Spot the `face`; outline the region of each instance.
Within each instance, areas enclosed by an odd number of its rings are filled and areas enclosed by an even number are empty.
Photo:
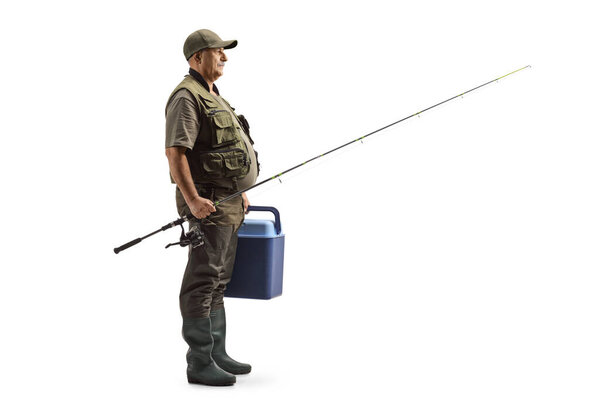
[[[197,64],[199,73],[206,79],[213,82],[223,75],[224,66],[227,59],[223,48],[216,49],[206,49],[200,52],[200,63]]]

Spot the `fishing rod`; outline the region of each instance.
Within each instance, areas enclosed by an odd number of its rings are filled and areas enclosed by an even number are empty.
[[[137,238],[125,244],[114,249],[115,255],[122,251],[139,243],[143,240],[158,233],[179,225],[180,226],[185,222],[194,218],[196,218],[190,215],[184,215],[183,217],[171,222],[157,230],[140,238]],[[203,244],[202,236],[199,232],[195,231],[191,231],[186,235],[183,231],[181,242],[167,245],[167,248],[172,245],[176,244],[180,244],[184,246],[188,244],[192,244],[195,248],[199,243],[199,245]]]
[[[368,137],[402,122],[419,115],[429,110],[476,90],[522,70],[532,66],[528,65],[516,70],[466,91],[413,114],[371,132],[354,140],[348,142],[344,144],[312,158],[304,162],[290,168],[282,172],[264,180],[244,190],[232,194],[214,203],[215,206],[239,196],[243,193],[247,192],[272,180],[277,179],[286,174],[309,163],[325,156]]]
[[[309,163],[341,149],[375,134],[425,112],[485,86],[523,70],[532,66],[528,65],[489,81],[424,109],[373,131],[365,135],[341,145],[326,152],[301,163],[273,176],[255,184],[246,189],[234,193],[218,201],[213,202],[215,207],[240,195],[275,179],[279,179],[280,177]],[[164,226],[160,229],[141,238],[135,239],[113,250],[117,254],[121,251],[126,249],[157,233],[181,224],[186,221],[196,218],[192,215],[185,215],[185,216]],[[182,233],[181,242],[175,243],[184,246],[191,244],[195,246],[201,245],[202,241],[201,232],[188,232],[188,234]]]

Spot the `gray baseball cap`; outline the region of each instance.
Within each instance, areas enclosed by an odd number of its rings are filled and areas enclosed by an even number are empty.
[[[207,48],[220,48],[229,49],[237,46],[237,40],[224,41],[215,33],[207,29],[202,29],[196,31],[189,35],[184,44],[183,51],[187,61],[192,55],[201,50]]]

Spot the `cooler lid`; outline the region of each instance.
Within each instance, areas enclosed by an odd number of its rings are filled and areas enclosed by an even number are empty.
[[[275,237],[279,236],[276,231],[275,225],[275,221],[269,220],[264,220],[246,219],[238,231],[238,236],[243,237],[257,237],[268,238]]]

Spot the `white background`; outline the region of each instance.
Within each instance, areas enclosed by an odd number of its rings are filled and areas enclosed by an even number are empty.
[[[599,178],[597,18],[590,1],[506,1],[321,2],[230,1],[92,2],[42,1],[6,2],[0,7],[2,174],[2,244],[0,282],[0,397],[5,399],[46,398],[259,398],[356,397],[420,399],[598,399],[600,365]],[[279,207],[286,236],[284,295],[271,301],[228,299],[228,350],[235,358],[252,363],[254,371],[229,389],[188,385],[185,379],[185,344],[181,338],[178,293],[187,253],[182,248],[164,250],[164,245],[179,238],[177,229],[155,236],[117,256],[111,249],[177,218],[164,150],[164,106],[169,94],[188,70],[181,49],[187,35],[198,28],[211,28],[224,39],[239,39],[218,85],[223,95],[249,119],[263,167],[262,179],[364,134],[527,64],[527,69],[410,120],[249,194],[252,203]]]

